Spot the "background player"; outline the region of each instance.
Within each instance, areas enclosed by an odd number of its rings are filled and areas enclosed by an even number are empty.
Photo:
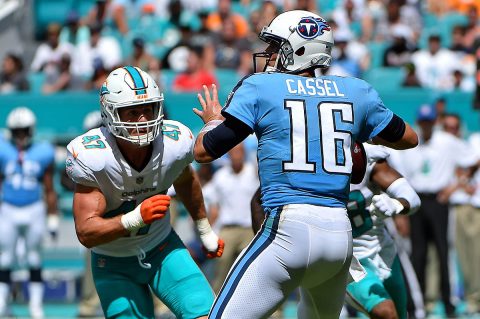
[[[210,313],[210,318],[263,318],[269,316],[297,286],[301,286],[301,302],[298,312],[299,318],[338,317],[343,303],[346,283],[352,252],[351,229],[346,210],[352,164],[350,149],[353,140],[365,141],[370,139],[395,148],[412,148],[418,143],[417,136],[411,128],[384,106],[376,91],[364,81],[358,79],[329,76],[316,77],[320,69],[330,66],[333,37],[329,25],[319,16],[307,11],[294,10],[280,14],[258,36],[269,45],[265,52],[253,56],[266,58],[265,73],[257,73],[243,79],[232,92],[222,112],[214,85],[212,95],[204,86],[205,99],[199,95],[202,110],[193,109],[206,124],[197,138],[195,145],[195,159],[200,162],[208,162],[218,158],[254,131],[259,140],[258,147],[259,171],[263,203],[267,216],[264,226],[232,267]],[[352,270],[353,277],[358,274]]]
[[[43,308],[42,303],[44,286],[42,282],[41,267],[41,247],[46,224],[51,234],[55,239],[59,223],[57,207],[57,195],[53,186],[54,156],[54,146],[46,142],[33,142],[36,119],[34,113],[26,107],[17,107],[10,112],[7,118],[7,127],[11,136],[10,141],[0,139],[0,169],[2,186],[1,195],[0,217],[2,221],[0,227],[0,317],[6,316],[11,279],[11,271],[15,264],[16,245],[19,237],[24,237],[26,249],[27,263],[30,272],[29,295],[29,307],[30,315],[34,318],[43,317]]]
[[[213,292],[204,276],[171,226],[169,211],[170,197],[165,195],[171,184],[196,223],[202,241],[210,257],[220,257],[223,250],[223,243],[211,229],[206,217],[202,194],[198,178],[189,164],[193,159],[193,136],[188,128],[176,121],[163,121],[163,96],[151,76],[137,68],[128,66],[112,71],[100,91],[101,110],[104,126],[90,131],[76,138],[68,145],[67,172],[76,184],[73,206],[77,235],[81,243],[92,250],[92,270],[96,287],[106,318],[129,317],[154,318],[154,310],[150,291],[157,295],[172,311],[179,318],[205,318],[213,302]]]
[[[389,166],[386,160],[389,155],[388,148],[364,143],[368,162],[366,173],[362,182],[357,185],[351,184],[348,207],[353,229],[353,252],[367,271],[367,276],[358,282],[352,282],[347,287],[347,301],[353,306],[373,318],[407,318],[407,295],[403,276],[394,241],[385,228],[384,219],[399,214],[412,214],[420,207],[420,199],[408,182],[399,173]]]

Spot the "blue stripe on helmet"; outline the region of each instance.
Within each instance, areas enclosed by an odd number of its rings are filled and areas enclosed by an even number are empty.
[[[125,66],[124,68],[131,77],[133,81],[135,94],[137,95],[142,94],[146,94],[146,86],[142,77],[140,73],[135,67],[129,66]]]

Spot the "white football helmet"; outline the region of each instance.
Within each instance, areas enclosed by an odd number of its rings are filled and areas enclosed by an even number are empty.
[[[141,146],[149,145],[160,133],[163,120],[163,95],[160,91],[158,86],[150,75],[136,67],[130,66],[115,69],[111,72],[102,86],[100,92],[101,115],[103,123],[110,131],[115,136]],[[121,120],[118,111],[119,108],[131,107],[138,105],[150,104],[151,102],[154,107],[154,119],[144,122],[125,122]],[[146,133],[141,132],[146,130]]]
[[[33,112],[27,107],[22,106],[13,109],[8,115],[6,123],[7,127],[10,131],[11,137],[16,144],[24,147],[30,144],[33,136],[36,123],[36,118]]]
[[[311,12],[302,10],[295,10],[282,13],[272,20],[271,23],[263,28],[259,35],[260,39],[274,47],[273,51],[257,53],[254,54],[254,70],[256,70],[256,58],[266,58],[267,62],[263,71],[269,71],[289,73],[298,73],[309,68],[322,67],[329,67],[332,58],[331,53],[334,44],[333,35],[331,28],[323,18]],[[267,67],[273,53],[278,53],[274,67]]]

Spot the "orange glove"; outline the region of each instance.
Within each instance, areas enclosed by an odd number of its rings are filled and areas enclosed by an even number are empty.
[[[210,225],[207,218],[204,218],[199,220],[195,220],[196,227],[199,232],[201,243],[202,241],[203,250],[206,254],[208,258],[214,258],[221,257],[223,253],[225,244],[223,240],[218,237],[213,230]]]
[[[124,228],[130,231],[133,231],[162,218],[165,217],[166,214],[170,205],[170,195],[156,195],[146,199],[132,211],[125,214],[121,217],[121,222]]]
[[[208,251],[203,245],[202,247],[207,257],[207,258],[211,259],[221,257],[223,253],[225,244],[223,240],[219,238],[218,241],[217,251]]]
[[[164,217],[166,214],[170,205],[171,196],[159,194],[146,199],[141,203],[140,211],[142,219],[145,224],[149,224]]]

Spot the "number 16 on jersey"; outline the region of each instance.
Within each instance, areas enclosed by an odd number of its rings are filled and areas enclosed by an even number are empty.
[[[291,161],[283,161],[283,170],[287,172],[300,172],[315,173],[317,163],[308,160],[310,155],[313,155],[310,158],[321,158],[322,167],[325,172],[333,174],[351,174],[352,161],[350,149],[352,141],[352,133],[348,130],[339,128],[342,124],[349,124],[353,125],[353,108],[351,104],[347,103],[322,102],[317,105],[320,132],[320,148],[321,154],[310,154],[309,153],[308,144],[309,139],[308,132],[309,133],[305,100],[285,100],[284,107],[290,113],[290,127]]]

